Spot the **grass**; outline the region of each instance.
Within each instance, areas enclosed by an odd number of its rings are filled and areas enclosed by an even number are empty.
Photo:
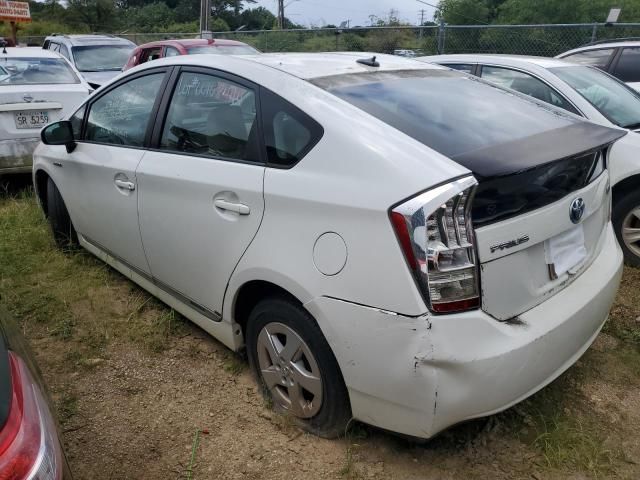
[[[228,352],[225,357],[223,365],[224,370],[229,373],[235,377],[239,375],[247,368],[247,364],[243,358],[239,355],[232,352]]]
[[[68,344],[69,348],[61,360],[69,369],[94,364],[92,360],[102,355],[111,341],[131,341],[150,352],[160,353],[170,346],[172,339],[182,331],[184,324],[182,317],[147,294],[99,260],[83,250],[64,253],[56,248],[47,223],[30,187],[16,193],[5,193],[0,196],[0,300],[14,314],[29,337],[36,338],[54,337]],[[118,307],[116,300],[128,295],[129,299],[126,305]]]
[[[56,404],[58,416],[58,418],[61,424],[64,425],[68,424],[73,417],[77,414],[78,406],[78,398],[67,390],[65,390]]]

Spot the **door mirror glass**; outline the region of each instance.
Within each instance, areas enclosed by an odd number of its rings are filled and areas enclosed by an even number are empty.
[[[75,144],[73,130],[71,123],[67,120],[56,122],[49,125],[44,128],[41,133],[41,138],[44,144],[51,145],[65,145],[67,148],[67,152],[70,153],[75,148]]]

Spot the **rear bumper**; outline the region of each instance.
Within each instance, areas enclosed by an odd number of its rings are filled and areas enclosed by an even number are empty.
[[[458,422],[499,412],[523,400],[551,382],[573,364],[588,349],[606,320],[622,275],[622,254],[609,225],[602,250],[590,267],[570,285],[543,303],[519,316],[518,322],[502,323],[479,311],[453,315],[410,318],[329,298],[318,298],[305,305],[318,321],[335,353],[350,393],[353,414],[356,419],[393,431],[417,437],[427,438]]]
[[[30,172],[32,169],[33,157],[33,153],[40,140],[36,137],[30,138],[6,140],[0,141],[0,174],[9,173],[15,173]]]

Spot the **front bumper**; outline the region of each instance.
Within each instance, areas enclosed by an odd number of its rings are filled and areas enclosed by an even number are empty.
[[[317,320],[336,356],[349,391],[354,419],[413,437],[428,438],[458,422],[499,412],[523,400],[551,382],[578,360],[595,339],[607,317],[622,275],[622,254],[609,224],[600,254],[586,271],[563,290],[510,323],[500,322],[481,311],[439,316],[408,317],[323,296],[304,305]]]
[[[16,139],[0,141],[0,174],[11,173],[17,173],[30,172],[32,169],[33,157],[33,153],[40,140],[39,138],[26,138],[22,139]]]

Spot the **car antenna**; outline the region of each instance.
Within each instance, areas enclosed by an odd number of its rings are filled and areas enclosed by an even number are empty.
[[[360,59],[356,60],[357,63],[372,67],[380,67],[380,63],[376,61],[376,57],[375,54],[372,58],[368,58]]]

